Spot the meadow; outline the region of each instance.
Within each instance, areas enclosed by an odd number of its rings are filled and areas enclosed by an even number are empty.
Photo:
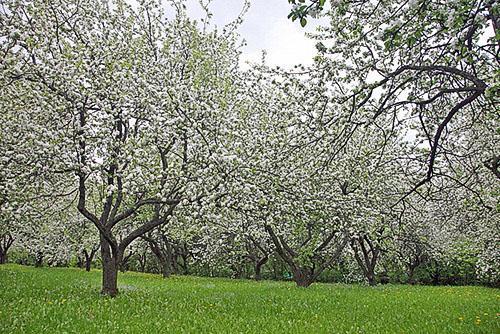
[[[0,333],[412,333],[500,333],[500,290],[491,288],[471,286],[466,287],[385,285],[372,288],[361,285],[327,284],[314,284],[308,288],[298,288],[291,282],[255,281],[175,276],[165,280],[158,275],[129,272],[120,274],[119,281],[120,295],[115,298],[103,297],[99,294],[101,274],[97,269],[87,272],[71,268],[36,268],[9,264],[0,266]]]

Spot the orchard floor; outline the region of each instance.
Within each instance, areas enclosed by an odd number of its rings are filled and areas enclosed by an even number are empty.
[[[462,333],[500,333],[500,290],[481,287],[434,287],[391,285],[372,288],[364,286],[335,284],[315,284],[308,289],[298,288],[288,282],[281,282],[216,279],[177,276],[166,280],[156,275],[131,272],[119,275],[120,295],[114,299],[99,296],[100,271],[85,272],[78,269],[34,268],[8,264],[0,266],[0,333],[220,333]]]

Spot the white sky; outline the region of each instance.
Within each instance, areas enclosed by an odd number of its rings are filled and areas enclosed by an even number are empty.
[[[287,0],[251,0],[251,7],[245,16],[244,21],[238,31],[242,38],[246,40],[247,44],[242,50],[242,66],[246,61],[261,62],[262,50],[267,50],[266,63],[271,66],[290,67],[299,63],[310,64],[315,53],[315,41],[309,39],[305,36],[305,32],[314,32],[318,22],[312,19],[303,29],[298,22],[293,22],[286,18],[291,8]],[[213,0],[210,6],[210,10],[213,14],[212,23],[221,27],[233,21],[241,11],[243,4],[243,0]],[[197,0],[187,0],[189,15],[194,18],[200,18],[204,16]]]

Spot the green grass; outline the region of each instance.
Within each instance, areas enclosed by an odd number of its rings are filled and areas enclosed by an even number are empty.
[[[35,268],[4,264],[0,268],[0,333],[259,333],[476,333],[500,333],[500,290],[481,287],[433,287],[392,285],[373,288],[363,286],[334,284],[315,284],[308,289],[298,288],[287,282],[255,282],[243,280],[213,279],[192,277],[175,277],[165,280],[155,274],[127,273],[119,275],[120,295],[115,299],[100,297],[100,271],[85,272],[77,269]]]

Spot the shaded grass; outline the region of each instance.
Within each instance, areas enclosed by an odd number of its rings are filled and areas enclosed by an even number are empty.
[[[0,268],[0,333],[227,333],[488,333],[500,333],[500,290],[482,287],[436,287],[391,285],[372,288],[358,285],[326,284],[315,284],[309,288],[297,288],[290,282],[255,282],[244,280],[216,279],[178,276],[165,280],[158,275],[135,273],[119,274],[120,295],[114,299],[99,296],[101,272],[96,270],[89,273],[77,269],[65,268],[35,268],[4,264]]]

